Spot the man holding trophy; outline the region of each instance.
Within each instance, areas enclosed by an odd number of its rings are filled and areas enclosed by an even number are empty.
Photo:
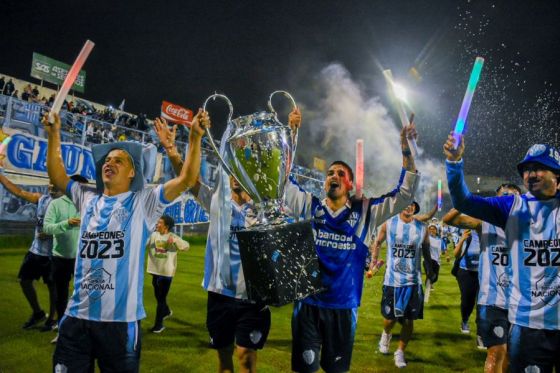
[[[269,333],[271,322],[270,310],[264,302],[249,300],[236,232],[256,223],[258,212],[254,205],[253,200],[234,176],[228,176],[220,169],[214,190],[199,181],[190,191],[210,214],[210,222],[206,253],[203,286],[208,292],[207,325],[210,337],[210,346],[218,351],[219,372],[233,372],[233,354],[235,345],[241,372],[256,372],[257,350],[262,349]],[[170,130],[164,120],[156,119],[154,128],[176,172],[182,169],[182,160],[175,147],[175,128]],[[294,108],[289,115],[289,126],[291,133],[295,134],[301,123],[300,109]],[[274,152],[264,146],[257,161],[268,161],[273,164],[272,158],[266,154]],[[256,153],[262,146],[256,142],[246,147]]]
[[[299,372],[316,372],[320,367],[327,372],[349,372],[357,319],[357,309],[360,304],[364,273],[363,267],[368,251],[369,239],[376,228],[389,218],[399,213],[412,203],[419,179],[407,140],[416,137],[415,125],[411,123],[401,131],[401,147],[403,158],[403,168],[397,188],[379,198],[359,199],[349,197],[353,187],[353,172],[350,166],[341,161],[333,162],[328,169],[324,187],[327,197],[322,201],[292,184],[286,191],[286,204],[297,214],[302,214],[304,219],[312,219],[316,248],[319,259],[323,286],[327,289],[317,294],[311,295],[294,304],[292,323],[292,370]]]

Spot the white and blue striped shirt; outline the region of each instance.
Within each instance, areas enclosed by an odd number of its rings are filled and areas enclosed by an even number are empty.
[[[387,240],[386,269],[384,281],[384,286],[400,287],[420,284],[422,282],[421,277],[421,259],[422,253],[421,249],[425,233],[425,225],[417,220],[413,219],[410,223],[406,223],[397,215],[388,220],[386,224]]]
[[[465,184],[462,170],[463,166],[462,162],[454,163],[447,162],[447,173],[449,189],[454,205],[459,211],[503,228],[511,251],[511,277],[508,318],[512,324],[535,329],[560,330],[560,192],[555,197],[545,200],[538,200],[529,193],[519,196],[507,196],[484,198],[471,194]]]
[[[439,264],[440,264],[440,260],[441,252],[446,250],[445,249],[445,243],[443,239],[439,237],[435,237],[430,235],[429,237],[430,247],[430,255],[431,259],[435,261]]]
[[[48,206],[52,200],[51,194],[45,194],[40,197],[37,204],[36,216],[37,222],[36,220],[35,234],[34,239],[31,246],[29,250],[31,253],[41,256],[51,256],[53,247],[53,239],[52,235],[47,238],[41,239],[40,235],[43,231],[43,222]]]
[[[510,250],[506,242],[505,233],[502,229],[490,224],[482,221],[481,251],[479,262],[479,280],[478,305],[495,306],[507,310],[508,306],[508,294],[510,282]]]
[[[65,314],[73,317],[95,321],[122,322],[130,322],[145,318],[146,314],[143,305],[144,263],[145,247],[150,235],[168,202],[164,198],[162,185],[137,192],[127,192],[114,196],[99,195],[93,188],[70,181],[67,188],[67,193],[81,213],[80,239],[76,257],[74,289]]]

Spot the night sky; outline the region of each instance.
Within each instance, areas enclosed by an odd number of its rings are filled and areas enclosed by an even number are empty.
[[[162,99],[196,109],[214,91],[226,93],[232,99],[237,115],[246,114],[265,108],[268,94],[275,89],[287,89],[311,114],[323,97],[318,77],[327,65],[338,62],[367,97],[376,98],[391,111],[380,67],[391,68],[400,81],[411,90],[411,105],[416,113],[420,144],[426,151],[426,157],[442,160],[441,147],[447,133],[453,128],[474,58],[478,55],[485,57],[486,62],[470,114],[466,157],[478,160],[467,163],[467,172],[510,177],[515,171],[514,165],[532,143],[543,142],[557,145],[560,74],[560,26],[560,1],[456,1],[450,0],[414,1],[184,1],[2,1],[2,20],[0,72],[33,81],[29,76],[32,53],[37,52],[71,64],[86,39],[91,39],[96,45],[87,63],[86,98],[99,103],[117,105],[125,98],[127,111],[157,116]],[[301,136],[300,147],[316,149],[313,155],[328,156],[337,149],[320,148],[321,140],[311,136]],[[422,80],[415,79],[407,71],[415,66]],[[219,133],[222,120],[218,112],[213,118]],[[310,165],[310,159],[299,159],[300,163]]]

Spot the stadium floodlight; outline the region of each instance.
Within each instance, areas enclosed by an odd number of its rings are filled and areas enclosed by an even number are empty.
[[[396,98],[405,103],[407,103],[407,91],[403,85],[393,82],[393,91]]]

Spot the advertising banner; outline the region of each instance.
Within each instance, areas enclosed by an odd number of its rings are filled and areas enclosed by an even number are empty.
[[[61,85],[66,77],[71,66],[43,55],[34,52],[33,55],[30,75],[35,78],[49,82],[54,84]],[[83,93],[85,89],[86,74],[85,70],[81,70],[76,80],[71,89]]]
[[[179,124],[185,125],[190,127],[191,122],[193,117],[193,112],[189,109],[183,107],[163,100],[161,110],[161,116],[169,122]]]

